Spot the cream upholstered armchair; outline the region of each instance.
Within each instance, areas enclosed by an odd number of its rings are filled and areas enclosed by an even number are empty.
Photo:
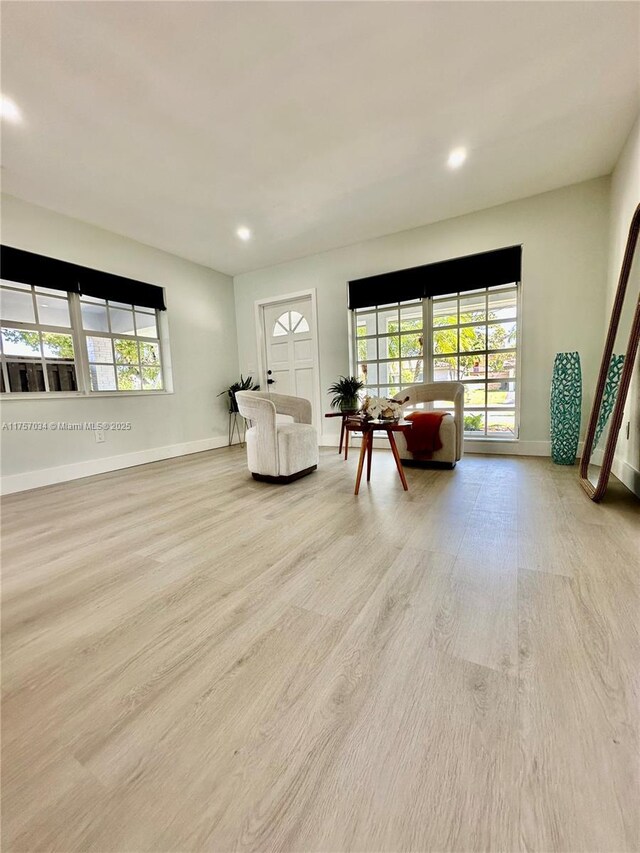
[[[312,417],[311,403],[305,399],[287,395],[250,391],[238,391],[236,397],[240,414],[252,423],[246,434],[247,456],[248,467],[254,479],[274,483],[287,483],[306,475],[318,467],[318,443],[316,430],[311,423]],[[292,416],[293,422],[277,423],[277,414]]]
[[[437,400],[453,404],[454,412],[446,414],[441,423],[439,436],[443,447],[433,453],[429,462],[444,464],[453,467],[462,458],[463,452],[464,418],[464,385],[457,382],[434,382],[409,387],[398,394],[394,399],[401,401],[410,398],[404,405],[404,413],[407,414],[419,404],[424,404],[423,408],[434,411],[432,403]],[[400,457],[404,460],[413,460],[413,455],[407,448],[405,437],[402,433],[397,433],[396,440]]]

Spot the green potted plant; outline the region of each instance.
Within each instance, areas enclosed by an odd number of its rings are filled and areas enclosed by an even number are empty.
[[[328,389],[328,393],[333,395],[331,402],[332,408],[338,408],[342,411],[356,411],[359,407],[358,393],[364,386],[363,382],[352,376],[348,377],[340,376],[338,380],[331,385]]]
[[[464,429],[466,432],[477,431],[481,431],[483,428],[483,418],[482,414],[468,414],[464,416]]]
[[[235,382],[216,396],[228,395],[229,413],[238,413],[238,406],[235,395],[237,391],[250,390],[255,391],[260,390],[259,384],[253,384],[253,380],[252,376],[245,378],[241,375],[240,380]]]

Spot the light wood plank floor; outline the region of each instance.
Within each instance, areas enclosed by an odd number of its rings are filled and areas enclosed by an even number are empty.
[[[509,851],[639,851],[638,664],[640,518],[636,501],[620,486],[598,507],[579,490],[576,468],[555,467],[546,459],[467,456],[454,471],[407,469],[410,491],[404,494],[387,451],[374,451],[374,480],[353,497],[356,458],[345,464],[334,450],[323,450],[319,472],[285,488],[255,483],[246,472],[243,450],[232,448],[171,460],[7,497],[3,502],[3,851]]]

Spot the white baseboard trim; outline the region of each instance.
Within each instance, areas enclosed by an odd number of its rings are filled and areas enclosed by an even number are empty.
[[[5,495],[59,483],[175,457],[201,452],[226,446],[228,442],[227,436],[216,436],[210,438],[143,450],[99,459],[95,459],[49,468],[0,477],[0,494]]]
[[[518,441],[510,442],[495,440],[464,440],[464,454],[471,454],[477,453],[482,454],[525,456],[550,456],[550,441]],[[319,446],[334,447],[339,447],[339,436],[331,434],[322,434]],[[374,438],[374,446],[383,447],[387,445],[386,437]],[[355,446],[359,446],[359,439],[354,438],[350,440]],[[581,441],[578,450],[578,456],[581,455],[583,444]]]
[[[464,440],[464,454],[484,454],[522,456],[531,456],[550,457],[550,441],[530,441],[470,440]]]
[[[224,447],[228,441],[227,436],[216,436],[210,438],[142,450],[124,454],[11,475],[0,478],[0,494],[6,495],[109,472],[162,460]],[[510,443],[471,441],[465,441],[465,453],[480,453],[504,455],[550,456],[550,443],[542,441],[522,441]],[[615,460],[612,471],[623,483],[640,497],[640,472],[621,460]],[[339,435],[323,434],[320,440],[320,447],[339,447]],[[375,438],[375,446],[386,447],[388,443],[384,437]],[[360,439],[352,438],[353,446],[359,446]],[[582,450],[582,442],[579,447],[579,456]]]
[[[631,491],[640,499],[640,472],[631,465],[625,461],[614,457],[611,470],[614,475]]]

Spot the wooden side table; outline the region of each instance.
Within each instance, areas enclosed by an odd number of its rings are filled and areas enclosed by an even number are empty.
[[[394,437],[394,432],[408,432],[412,427],[412,422],[403,420],[395,421],[378,421],[352,418],[346,420],[345,427],[348,442],[348,432],[361,432],[363,435],[360,453],[354,494],[358,496],[365,459],[367,459],[367,481],[371,480],[371,469],[374,432],[386,432],[396,465],[404,490],[408,491],[408,486]]]
[[[342,417],[339,448],[339,454],[342,454],[343,442],[345,447],[345,461],[348,457],[348,434],[346,430],[346,423],[349,418],[352,418],[358,414],[358,410],[348,410],[344,411],[333,411],[325,414],[326,418]],[[345,435],[346,437],[346,443],[345,440]]]

